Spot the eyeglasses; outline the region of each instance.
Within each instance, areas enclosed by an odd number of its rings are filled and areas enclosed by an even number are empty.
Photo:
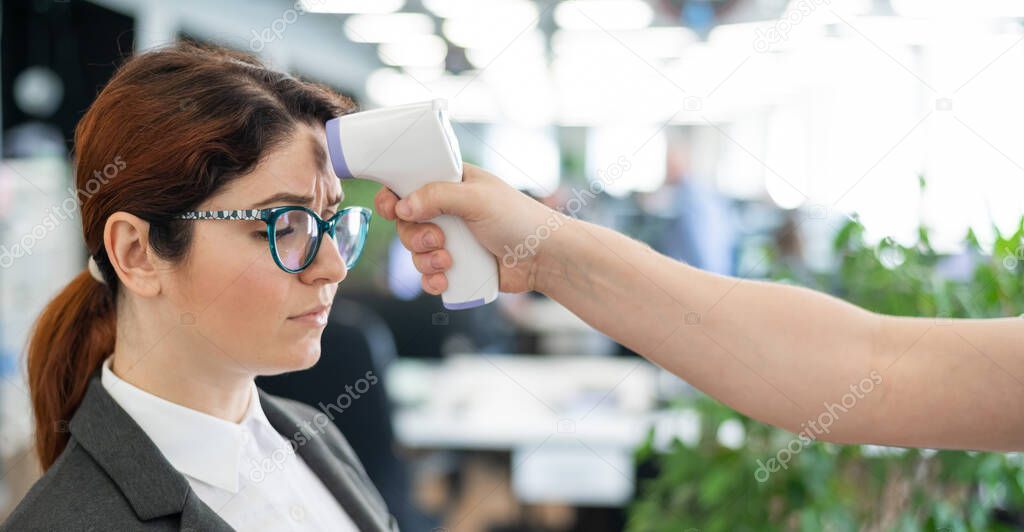
[[[177,216],[178,219],[200,220],[258,220],[267,223],[267,237],[271,253],[276,264],[287,273],[299,273],[308,267],[316,256],[325,233],[334,239],[347,269],[352,269],[357,262],[365,242],[372,210],[362,207],[346,207],[326,221],[320,218],[314,211],[302,206],[282,206],[265,209],[207,211],[190,211]]]

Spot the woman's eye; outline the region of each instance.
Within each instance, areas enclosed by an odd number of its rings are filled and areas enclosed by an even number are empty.
[[[252,234],[258,239],[265,240],[268,238],[268,234],[266,230],[262,230],[264,231],[257,231]]]

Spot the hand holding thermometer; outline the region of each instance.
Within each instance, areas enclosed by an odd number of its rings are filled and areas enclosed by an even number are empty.
[[[436,99],[431,101],[353,113],[328,120],[325,125],[329,155],[335,172],[339,178],[363,178],[381,183],[403,198],[427,183],[440,181],[461,182],[463,169],[460,149],[448,118],[446,100]],[[452,215],[442,215],[430,221],[440,227],[445,236],[445,247],[452,257],[452,267],[447,271],[448,287],[441,296],[445,308],[454,310],[476,307],[493,301],[497,297],[499,280],[496,260],[492,254],[476,241],[462,219]]]

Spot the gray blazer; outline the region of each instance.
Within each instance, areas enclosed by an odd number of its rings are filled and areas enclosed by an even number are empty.
[[[184,476],[169,463],[149,437],[103,388],[98,369],[92,376],[84,399],[69,424],[70,438],[67,447],[0,527],[0,531],[56,530],[149,531],[231,531],[231,527],[197,496]],[[331,422],[323,433],[309,427],[317,410],[304,404],[268,394],[260,390],[260,400],[266,416],[275,429],[287,438],[301,432],[308,440],[298,448],[298,453],[334,496],[361,531],[398,531],[397,524],[345,438]]]

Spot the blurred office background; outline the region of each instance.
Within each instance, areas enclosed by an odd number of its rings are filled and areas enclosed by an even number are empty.
[[[721,274],[798,283],[832,292],[877,311],[947,317],[1024,314],[1021,216],[1024,212],[1024,148],[1019,130],[1024,114],[1024,4],[1007,0],[943,1],[911,0],[231,0],[6,0],[2,6],[0,221],[0,518],[39,475],[31,454],[32,424],[23,362],[27,331],[44,303],[86,264],[69,165],[74,125],[123,56],[180,39],[219,44],[258,55],[273,67],[334,87],[367,108],[447,97],[465,160],[483,166],[553,208],[624,232],[673,257]],[[323,361],[307,372],[260,381],[267,390],[318,405],[346,403],[334,421],[346,433],[405,530],[540,530],[970,529],[1020,526],[1024,479],[1018,456],[813,445],[767,483],[755,478],[759,460],[773,456],[792,438],[703,400],[698,392],[595,331],[541,295],[502,295],[494,305],[462,312],[445,311],[437,298],[425,295],[391,224],[377,217],[362,261],[343,284],[324,341]],[[348,203],[370,206],[378,184],[345,182]],[[342,392],[369,371],[381,378],[355,398]],[[697,315],[664,317],[699,326]]]

